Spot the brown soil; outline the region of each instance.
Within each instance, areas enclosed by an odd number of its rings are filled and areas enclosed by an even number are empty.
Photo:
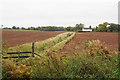
[[[74,53],[79,50],[80,50],[79,47],[82,49],[83,46],[80,46],[79,43],[82,44],[86,41],[85,40],[89,38],[91,40],[100,40],[101,42],[105,42],[105,46],[107,46],[110,50],[114,51],[112,50],[118,50],[118,33],[114,33],[102,32],[95,32],[89,33],[91,32],[88,32],[84,33],[75,33],[77,34],[73,37],[74,38],[70,40],[64,47],[61,51],[62,52],[67,53],[72,52],[70,53]]]
[[[2,42],[5,42],[6,41],[9,46],[15,46],[26,43],[34,42],[43,40],[47,39],[51,37],[53,37],[63,32],[49,31],[2,31]]]

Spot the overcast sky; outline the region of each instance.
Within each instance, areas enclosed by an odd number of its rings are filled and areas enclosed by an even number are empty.
[[[5,26],[17,26],[21,27],[21,26],[25,27],[29,27],[34,26],[34,27],[41,26],[49,26],[47,25],[54,26],[75,26],[75,24],[82,23],[87,27],[91,25],[92,27],[99,26],[97,25],[104,22],[117,23],[118,23],[118,1],[120,0],[0,0],[0,22]]]

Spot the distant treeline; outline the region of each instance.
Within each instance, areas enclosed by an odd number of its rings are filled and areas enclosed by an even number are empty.
[[[8,29],[21,30],[34,30],[47,31],[74,31],[68,28],[71,28],[73,27],[67,27],[67,28],[63,27],[52,26],[40,27],[29,27],[27,28],[23,27],[19,28],[19,27],[14,26],[11,28],[7,28],[9,27],[2,28],[4,29]]]
[[[81,30],[84,26],[84,24],[80,23],[81,24],[76,24],[76,26],[74,27],[68,26],[70,27],[61,27],[53,26],[49,26],[39,27],[41,26],[37,27],[27,27],[29,28],[21,27],[22,28],[14,26],[11,28],[5,27],[2,29],[7,29],[20,30],[34,30],[47,31],[74,31]]]
[[[53,26],[49,26],[39,27],[41,26],[37,27],[27,27],[29,28],[21,27],[22,28],[14,26],[11,28],[5,27],[2,29],[7,29],[20,30],[34,30],[47,31],[82,31],[82,28],[84,28],[84,24],[80,23],[81,24],[76,24],[75,27],[67,26],[69,27],[61,27]],[[92,28],[92,31],[97,32],[120,32],[120,25],[112,23],[105,22],[102,24],[100,24],[94,28]]]

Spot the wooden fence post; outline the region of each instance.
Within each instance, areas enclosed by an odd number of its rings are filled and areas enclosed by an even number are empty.
[[[34,41],[32,44],[32,57],[34,57]]]

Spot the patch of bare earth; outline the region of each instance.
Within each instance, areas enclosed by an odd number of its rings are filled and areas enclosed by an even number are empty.
[[[53,37],[61,33],[64,33],[62,32],[61,32],[57,31],[59,32],[55,31],[14,31],[10,30],[12,31],[2,31],[2,42],[5,42],[6,41],[9,46],[16,46],[21,44],[33,42],[40,41]]]
[[[60,50],[60,52],[67,53],[67,54],[71,53],[80,52],[80,50],[82,50],[84,46],[85,45],[83,45],[86,40],[86,39],[93,40],[100,40],[100,41],[105,43],[105,47],[106,45],[111,51],[118,50],[118,33],[114,33],[104,32],[90,32],[92,33],[88,32],[84,32],[86,33],[76,33],[74,37],[72,38],[74,39],[72,39],[67,43],[66,44],[62,50]]]

